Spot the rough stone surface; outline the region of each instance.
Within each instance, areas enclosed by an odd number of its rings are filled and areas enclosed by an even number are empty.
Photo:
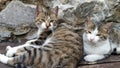
[[[105,4],[101,2],[93,1],[89,2],[86,2],[81,4],[76,8],[75,13],[76,17],[83,20],[83,18],[87,19],[85,18],[90,17],[94,22],[98,22],[102,21],[107,17],[111,15],[111,13],[109,11],[108,5],[107,7],[105,2]]]
[[[114,7],[120,3],[120,0],[108,0],[107,2],[109,5],[110,10],[111,9],[116,8]]]
[[[115,9],[114,7],[114,11],[113,15],[107,18],[106,21],[110,22],[119,23],[120,23],[120,3]]]
[[[12,0],[0,0],[0,11],[4,9],[11,1],[14,1]],[[29,4],[35,4],[37,2],[34,0],[18,0],[21,1],[24,3]]]
[[[18,25],[25,24],[29,24],[31,27],[33,25],[35,21],[34,22],[35,18],[34,20],[35,16],[35,8],[30,7],[26,5],[19,1],[12,1],[12,2],[8,4],[6,8],[0,12],[0,25],[3,25],[9,27],[7,26],[14,28],[18,26]]]
[[[4,41],[11,37],[11,31],[9,31],[6,27],[0,26],[0,42],[3,41]]]
[[[23,35],[29,32],[31,28],[31,27],[35,27],[34,23],[35,21],[35,7],[36,6],[32,5],[25,4],[20,1],[11,1],[7,6],[5,9],[0,12],[0,30],[1,28],[0,33],[0,38],[1,42],[3,40],[7,40],[5,39],[11,37],[11,33],[18,36],[19,35]],[[3,27],[5,28],[2,28]]]
[[[112,21],[119,23],[120,21],[120,6],[116,6],[120,4],[120,0],[109,0],[104,3],[96,2],[100,0],[76,0],[72,1],[74,0],[62,0],[58,1],[54,0],[45,0],[44,3],[44,4],[53,8],[54,7],[58,5],[59,7],[60,14],[58,14],[63,16],[59,16],[65,19],[69,20],[73,22],[72,25],[77,24],[77,25],[85,22],[86,17],[89,16],[96,22],[96,21],[98,22],[102,20],[106,19],[106,21]],[[31,27],[34,27],[35,17],[35,6],[27,5],[31,3],[31,4],[35,4],[37,2],[34,0],[22,0],[18,1],[4,0],[0,0],[1,5],[6,4],[6,2],[10,2],[5,9],[0,12],[0,25],[7,27],[14,35],[23,35],[27,33],[28,33],[27,38],[29,37],[33,35],[29,35],[28,31],[29,32]],[[109,15],[111,11],[113,12],[111,16],[110,18]],[[77,23],[73,21],[78,20]],[[2,32],[1,34],[1,38],[4,34],[2,36]],[[104,0],[101,0],[101,1],[105,1]],[[28,4],[24,4],[27,3],[28,3]],[[107,19],[105,18],[108,17]],[[23,26],[26,25],[28,26]],[[22,3],[23,2],[25,3]]]

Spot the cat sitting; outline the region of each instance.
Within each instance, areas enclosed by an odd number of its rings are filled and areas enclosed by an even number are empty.
[[[120,54],[120,44],[116,42],[120,41],[119,39],[117,38],[120,38],[120,34],[119,34],[113,30],[112,23],[100,24],[94,23],[88,18],[87,22],[85,23],[85,27],[83,35],[83,38],[84,50],[86,57],[85,55],[84,60],[90,62],[94,62],[105,58],[113,52],[117,52],[115,53]],[[119,40],[113,41],[116,39],[117,39]]]

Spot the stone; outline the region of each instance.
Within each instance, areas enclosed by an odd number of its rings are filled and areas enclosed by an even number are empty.
[[[20,1],[11,1],[7,6],[5,9],[0,12],[0,25],[4,25],[4,26],[13,28],[17,28],[18,25],[24,24],[28,24],[30,27],[34,25],[35,19],[35,8],[28,6]]]
[[[10,31],[13,33],[13,34],[17,36],[27,34],[31,29],[29,26],[24,24],[24,25],[19,26],[15,29]]]
[[[115,8],[115,6],[117,6],[120,2],[120,0],[108,0],[107,2],[109,5],[109,7],[111,10]]]
[[[58,0],[60,1],[53,0],[52,2],[52,6],[53,8],[57,6],[59,7],[59,10],[58,17],[61,18],[67,19],[71,21],[70,19],[74,16],[70,14],[74,13],[73,12],[74,9],[75,11],[75,9],[80,2],[79,0]]]
[[[112,16],[109,17],[104,21],[109,22],[120,23],[120,4],[114,8],[113,11],[114,12]]]
[[[0,0],[0,11],[4,9],[12,0]],[[21,1],[24,3],[29,4],[35,4],[37,2],[34,0],[18,0]]]
[[[37,29],[35,28],[33,29],[31,29],[29,33],[26,34],[25,39],[29,40],[37,38]]]
[[[36,27],[35,24],[35,10],[36,6],[34,5],[29,4],[25,4],[20,1],[11,1],[7,6],[5,9],[0,12],[0,41],[4,41],[7,40],[7,39],[12,37],[11,34],[17,37],[17,36],[24,35],[28,33],[30,32],[28,31],[30,31],[32,27]]]
[[[6,27],[0,26],[0,42],[3,41],[4,41],[8,40],[11,36],[12,35],[11,31],[9,31]]]
[[[22,1],[24,3],[31,4],[35,4],[35,1],[37,0],[19,0]]]
[[[107,5],[102,2],[92,1],[90,2],[86,2],[79,5],[78,6],[75,11],[75,16],[80,19],[83,19],[81,20],[83,23],[84,19],[87,19],[85,18],[90,17],[94,22],[98,22],[102,21],[107,17],[111,15],[109,11],[108,7],[104,6]]]

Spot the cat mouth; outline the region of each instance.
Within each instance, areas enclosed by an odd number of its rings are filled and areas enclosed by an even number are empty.
[[[89,44],[93,45],[93,46],[97,44],[97,43],[93,41],[89,41]]]
[[[46,27],[48,30],[51,25],[50,23],[49,23],[48,24],[47,22]]]
[[[93,40],[87,40],[91,43],[97,43]]]
[[[95,40],[93,39],[88,40],[91,42],[92,42]]]

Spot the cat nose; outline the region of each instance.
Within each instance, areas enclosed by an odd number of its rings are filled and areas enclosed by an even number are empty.
[[[46,23],[46,27],[48,28],[52,25],[50,23]]]
[[[92,38],[90,38],[91,43],[94,39]]]

